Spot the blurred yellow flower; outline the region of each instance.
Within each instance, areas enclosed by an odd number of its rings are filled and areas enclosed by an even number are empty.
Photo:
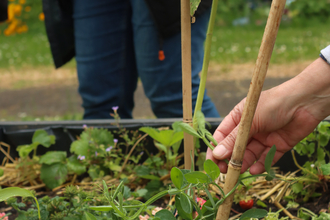
[[[42,11],[39,15],[39,20],[44,21],[45,17],[44,13]]]
[[[26,3],[26,0],[19,0],[19,2],[21,5]]]
[[[21,5],[17,4],[14,6],[14,12],[16,16],[20,16],[21,15],[22,7]]]
[[[27,25],[23,25],[19,27],[16,29],[16,32],[20,34],[23,33],[27,32],[28,30],[28,26]]]
[[[30,12],[31,10],[31,6],[26,6],[24,10],[27,12]]]

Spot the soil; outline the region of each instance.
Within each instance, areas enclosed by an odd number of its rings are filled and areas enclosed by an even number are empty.
[[[0,114],[0,120],[16,118],[15,120],[29,116],[37,117],[48,116],[54,117],[58,115],[72,114],[75,113],[82,114],[81,99],[77,91],[77,85],[76,72],[74,68],[66,68],[55,70],[51,67],[44,67],[31,69],[27,68],[19,70],[11,69],[0,69],[0,80],[1,84],[0,93],[0,101],[1,105]],[[210,65],[206,88],[207,86],[207,93],[213,101],[222,117],[228,114],[233,107],[243,98],[247,95],[248,90],[254,67],[253,63],[224,65],[212,64]],[[312,61],[306,61],[287,64],[271,64],[266,77],[263,89],[268,89],[278,85],[300,73]],[[133,112],[134,119],[149,118],[156,118],[151,110],[149,101],[144,94],[141,83],[139,83],[135,95],[135,108]]]

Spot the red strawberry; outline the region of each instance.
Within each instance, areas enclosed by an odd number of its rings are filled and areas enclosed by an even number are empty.
[[[241,200],[239,203],[240,207],[245,210],[251,209],[252,208],[254,203],[253,199],[249,199],[247,200]]]

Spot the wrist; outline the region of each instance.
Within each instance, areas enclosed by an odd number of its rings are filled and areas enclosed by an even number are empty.
[[[322,120],[330,114],[330,65],[321,58],[319,58],[310,65],[297,76],[292,79],[291,86],[295,89],[292,90],[293,94],[293,99],[297,109],[303,109],[307,111],[314,116],[317,120]]]

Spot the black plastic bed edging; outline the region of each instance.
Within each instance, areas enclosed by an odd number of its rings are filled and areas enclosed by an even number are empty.
[[[18,157],[18,153],[16,149],[17,146],[22,145],[31,144],[34,132],[38,129],[46,130],[48,134],[56,136],[56,143],[49,148],[39,147],[37,154],[41,155],[48,151],[52,151],[56,150],[61,151],[67,151],[69,156],[69,151],[71,143],[79,136],[84,129],[83,126],[86,125],[89,127],[101,128],[105,128],[111,131],[118,129],[114,124],[116,120],[83,120],[79,121],[42,121],[38,122],[34,121],[24,122],[0,122],[0,141],[11,146],[10,155],[14,158]],[[120,126],[129,130],[136,130],[142,127],[147,126],[157,128],[162,127],[171,126],[173,122],[183,120],[179,118],[174,118],[170,119],[120,119]],[[290,152],[288,152],[273,166],[279,166],[283,172],[293,171],[297,169],[294,163]],[[207,118],[206,120],[209,126],[207,127],[212,134],[221,122],[223,118]],[[157,149],[153,146],[153,142],[149,141],[149,146],[145,147],[151,152]],[[298,163],[303,164],[306,159],[305,157],[301,157],[296,154]],[[205,152],[207,148],[205,144],[201,142],[201,151]],[[0,152],[0,162],[4,159],[4,154]],[[181,153],[183,150],[181,146],[181,148]]]

